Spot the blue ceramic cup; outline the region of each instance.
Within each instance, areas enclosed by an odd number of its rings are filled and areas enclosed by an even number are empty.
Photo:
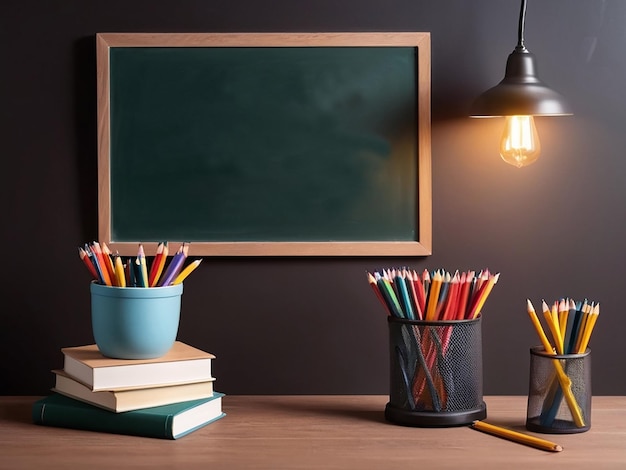
[[[95,341],[101,353],[107,357],[123,359],[148,359],[161,357],[167,353],[174,344],[178,331],[183,284],[151,288],[129,287],[113,287],[91,282],[91,308],[92,328]]]

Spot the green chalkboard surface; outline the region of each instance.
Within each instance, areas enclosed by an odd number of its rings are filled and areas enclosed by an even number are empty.
[[[108,179],[108,213],[105,221],[110,245],[180,240],[207,247],[207,254],[302,254],[294,247],[314,246],[313,254],[344,254],[341,250],[325,253],[324,248],[343,246],[350,255],[349,245],[361,246],[403,242],[406,246],[420,244],[420,198],[429,197],[419,191],[425,149],[420,139],[420,116],[419,60],[424,51],[411,44],[399,45],[322,44],[313,46],[301,41],[268,47],[241,40],[241,45],[196,45],[151,43],[150,47],[128,45],[107,47]],[[261,251],[245,252],[256,245]],[[230,247],[222,253],[217,248]]]

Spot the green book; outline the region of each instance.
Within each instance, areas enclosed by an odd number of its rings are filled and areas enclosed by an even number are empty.
[[[93,431],[167,439],[177,439],[198,429],[224,416],[222,409],[222,393],[214,392],[213,397],[118,413],[110,411],[55,393],[37,401],[32,407],[32,417],[35,424]]]

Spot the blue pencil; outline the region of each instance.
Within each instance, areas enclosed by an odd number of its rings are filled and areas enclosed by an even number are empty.
[[[400,275],[396,275],[394,281],[394,285],[397,285],[397,289],[399,293],[399,299],[403,308],[406,318],[413,320],[416,318],[413,312],[412,305],[405,281]]]
[[[564,354],[571,354],[576,340],[572,338],[576,336],[574,333],[574,325],[576,317],[576,309],[574,301],[568,298],[569,302],[568,314],[566,328],[563,344],[564,344]]]

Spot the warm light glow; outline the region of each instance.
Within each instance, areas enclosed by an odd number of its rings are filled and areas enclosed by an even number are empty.
[[[537,160],[540,154],[540,144],[533,117],[531,116],[506,116],[505,127],[500,144],[500,155],[504,161],[519,168],[529,165]]]

